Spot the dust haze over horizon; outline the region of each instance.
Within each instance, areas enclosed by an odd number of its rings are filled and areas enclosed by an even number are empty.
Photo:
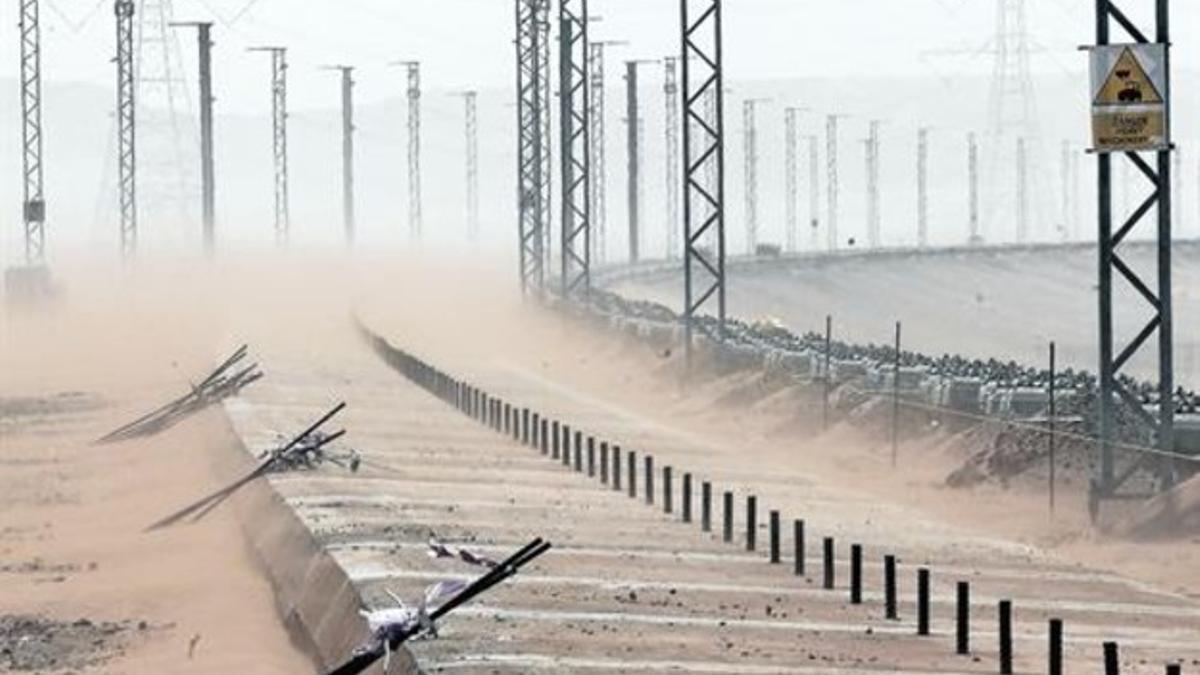
[[[489,252],[512,257],[515,249],[512,3],[505,0],[442,0],[399,4],[358,0],[290,7],[278,0],[176,0],[174,14],[180,20],[214,20],[218,235],[223,247],[267,244],[271,238],[268,59],[244,48],[264,44],[289,46],[293,220],[298,245],[326,245],[341,239],[337,80],[317,67],[333,62],[357,65],[356,83],[360,243],[390,247],[406,243],[403,72],[389,64],[402,58],[422,60],[426,242],[437,247],[464,243],[462,104],[448,94],[467,88],[480,89],[482,242]],[[862,143],[868,119],[883,119],[881,171],[884,244],[911,244],[915,206],[912,171],[917,126],[931,125],[931,241],[949,243],[960,241],[967,210],[962,175],[966,132],[986,130],[996,4],[989,0],[858,0],[829,3],[771,0],[726,2],[725,19],[728,213],[731,250],[741,251],[741,99],[771,97],[759,112],[762,236],[765,241],[783,241],[782,107],[808,105],[804,133],[823,133],[823,114],[842,113],[842,228],[853,237],[865,218]],[[115,254],[112,6],[107,0],[47,0],[42,8],[44,60],[49,254],[84,246],[103,255]],[[1029,0],[1027,8],[1037,106],[1044,140],[1037,154],[1039,185],[1057,180],[1058,143],[1065,140],[1082,149],[1087,137],[1085,62],[1075,47],[1092,39],[1091,2]],[[678,53],[678,3],[592,0],[592,39],[623,39],[631,44],[611,50],[608,66],[609,255],[624,251],[624,95],[620,60],[661,57]],[[646,251],[659,252],[664,244],[661,66],[650,64],[644,76]],[[0,182],[0,201],[20,202],[17,85],[0,89],[0,170],[11,179]],[[1176,39],[1176,139],[1186,150],[1191,144],[1195,76],[1200,46]],[[151,189],[142,188],[144,240],[151,249],[194,247],[197,219],[156,217]],[[1042,187],[1035,196],[1034,238],[1054,239],[1061,224],[1054,188]],[[178,33],[188,105],[194,115],[195,36],[187,30]],[[0,260],[16,263],[20,255],[18,211],[12,208],[0,242]],[[1183,231],[1196,232],[1194,161],[1185,163]],[[1,60],[17,64],[16,26],[8,22],[0,27]],[[1200,7],[1175,2],[1173,23],[1183,27],[1200,21]],[[1083,232],[1091,221],[1091,163],[1084,163]],[[989,239],[1003,241],[1010,226],[1000,216]],[[195,138],[195,122],[185,119],[184,136]]]

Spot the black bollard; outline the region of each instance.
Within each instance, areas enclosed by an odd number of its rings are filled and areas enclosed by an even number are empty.
[[[733,500],[734,496],[732,492],[726,491],[723,495],[723,542],[728,543],[733,543]]]
[[[918,624],[917,634],[920,636],[926,636],[930,635],[930,571],[925,568],[918,569],[918,597],[917,602]]]
[[[532,446],[536,448],[540,446],[540,437],[539,433],[541,422],[539,414],[535,412],[532,413],[531,442]]]
[[[1048,670],[1048,675],[1063,675],[1063,623],[1061,619],[1049,619],[1049,637]]]
[[[688,523],[692,522],[692,474],[685,473],[682,478],[681,499],[681,515],[683,523]]]
[[[898,620],[897,601],[896,574],[896,557],[893,555],[886,555],[884,559],[884,578],[885,600],[885,618],[889,620]]]
[[[746,502],[746,510],[747,514],[746,521],[746,547],[747,551],[756,551],[757,509],[757,501],[755,496],[748,496]]]
[[[769,515],[770,560],[771,564],[778,564],[781,562],[780,541],[780,512],[776,510],[770,510]]]
[[[834,589],[835,585],[834,550],[835,544],[834,539],[826,536],[823,541],[824,577],[824,588],[828,590]]]
[[[1166,675],[1182,675],[1182,666],[1179,664],[1168,664],[1165,671]]]
[[[506,434],[510,434],[513,428],[512,417],[512,409],[510,403],[504,403],[504,421],[503,432]]]
[[[636,451],[629,451],[627,456],[628,482],[628,494],[630,498],[636,498],[637,494],[636,479],[637,470],[636,461]]]
[[[601,483],[606,485],[608,484],[609,468],[609,446],[607,441],[602,441],[600,444],[600,457],[599,461],[600,469],[600,477]]]
[[[654,463],[652,454],[643,456],[644,470],[644,487],[643,491],[646,504],[651,505],[654,503],[654,484],[653,467]]]
[[[552,458],[555,460],[559,459],[560,453],[560,424],[556,419],[552,425]]]
[[[574,470],[577,472],[583,472],[583,435],[581,431],[576,431],[574,434],[575,445],[574,443]]]
[[[701,527],[703,532],[711,532],[712,528],[712,486],[710,481],[703,481],[701,488]]]
[[[596,471],[596,465],[595,442],[594,437],[589,436],[587,440],[587,472],[589,477],[595,477]]]
[[[968,655],[970,651],[970,592],[969,583],[960,581],[957,585],[956,620],[956,653],[960,655]]]
[[[565,467],[570,465],[571,441],[572,434],[570,425],[564,424],[562,428],[562,450],[560,459]]]
[[[549,451],[548,434],[548,421],[544,418],[542,418],[540,424],[540,444],[541,454],[547,455]]]
[[[530,418],[531,414],[529,408],[523,408],[521,418],[521,442],[527,445],[530,441],[531,432],[530,425]]]
[[[619,491],[622,489],[621,456],[621,447],[614,444],[613,451],[612,486],[614,491]]]
[[[797,577],[805,575],[805,522],[801,519],[796,519],[793,524],[794,536],[794,573]]]
[[[998,607],[999,647],[999,672],[1003,675],[1013,675],[1013,647],[1012,624],[1012,603],[1008,600],[1001,600]]]
[[[1104,671],[1105,675],[1120,675],[1119,648],[1116,642],[1106,642],[1103,644],[1104,664]]]
[[[851,604],[862,604],[862,560],[863,550],[860,544],[851,544],[850,595],[850,600]]]
[[[672,467],[668,466],[664,466],[662,470],[663,492],[663,509],[665,514],[671,514],[673,509],[672,480]]]

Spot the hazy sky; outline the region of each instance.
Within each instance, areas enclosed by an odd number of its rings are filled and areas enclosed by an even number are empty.
[[[224,112],[259,110],[263,103],[268,57],[244,53],[245,46],[276,43],[292,48],[291,95],[295,107],[324,106],[336,103],[334,76],[316,70],[321,63],[347,63],[359,66],[359,96],[367,101],[397,95],[401,86],[401,72],[386,65],[400,58],[418,58],[425,62],[425,78],[429,88],[509,87],[512,79],[513,1],[501,0],[173,0],[178,20],[215,20],[217,89]],[[730,80],[853,75],[923,75],[986,70],[991,66],[987,51],[996,14],[996,0],[726,0],[727,73]],[[54,82],[112,83],[113,23],[112,0],[43,0],[46,78]],[[603,18],[593,29],[594,37],[626,39],[631,43],[613,58],[658,57],[678,51],[678,0],[591,0],[591,13]],[[1083,72],[1083,58],[1073,48],[1090,40],[1093,4],[1090,0],[1028,0],[1029,25],[1038,47],[1033,68],[1047,72]],[[13,21],[0,22],[0,41],[4,62],[16,65],[15,3],[10,3]],[[1175,1],[1174,22],[1179,29],[1200,23],[1200,3]],[[1178,34],[1176,63],[1186,68],[1200,63],[1200,49]],[[190,30],[179,35],[189,70],[194,67],[195,35]],[[1130,14],[1153,4],[1150,0],[1127,0]]]

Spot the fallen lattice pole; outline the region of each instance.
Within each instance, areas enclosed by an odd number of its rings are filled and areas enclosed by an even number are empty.
[[[263,376],[256,363],[238,368],[238,364],[247,356],[248,346],[242,345],[199,384],[193,385],[189,392],[151,412],[144,415],[118,428],[98,439],[95,443],[111,443],[156,434],[177,423],[188,416],[211,405],[233,396]]]

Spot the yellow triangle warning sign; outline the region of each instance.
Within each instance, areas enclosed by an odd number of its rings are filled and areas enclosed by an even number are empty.
[[[1163,104],[1163,98],[1130,48],[1126,46],[1111,69],[1094,102],[1098,106],[1125,106],[1143,104]]]

